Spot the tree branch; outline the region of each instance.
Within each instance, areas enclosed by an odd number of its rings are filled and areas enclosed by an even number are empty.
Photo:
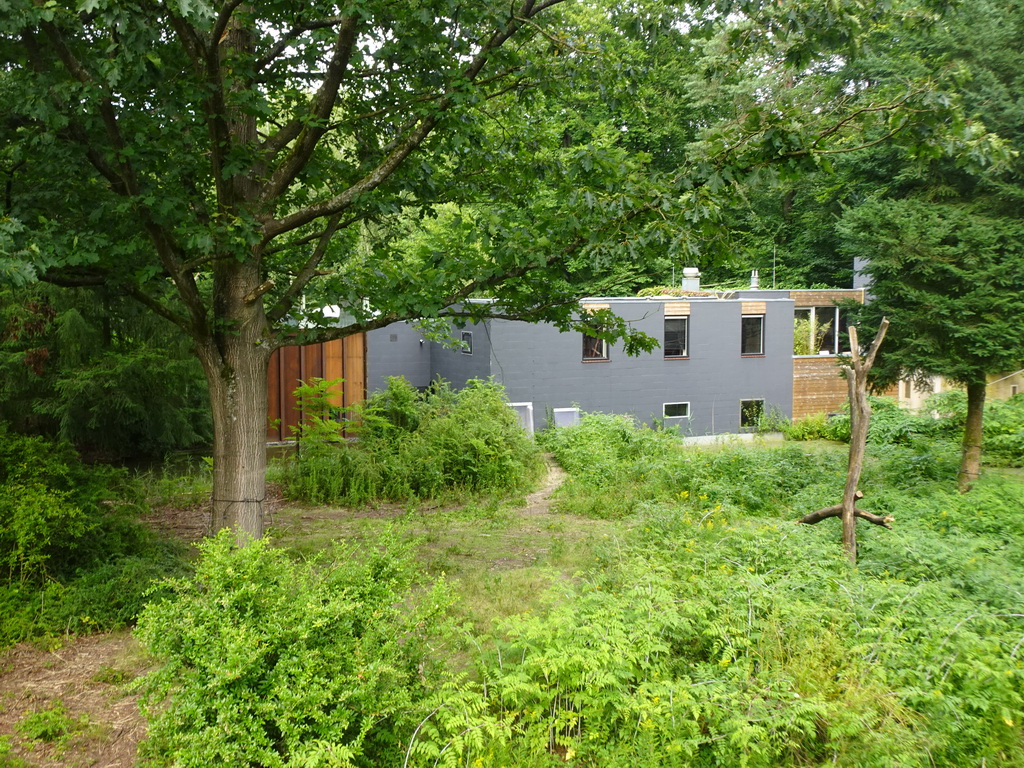
[[[349,226],[355,219],[351,219],[342,224],[340,213],[329,220],[327,226],[320,234],[319,240],[315,249],[298,274],[285,291],[282,297],[267,314],[268,320],[272,323],[277,322],[287,314],[294,305],[295,300],[303,293],[309,282],[317,273],[317,269],[325,254],[330,241],[338,229]]]
[[[127,194],[133,196],[138,195],[138,186],[134,170],[131,164],[124,156],[125,143],[118,124],[117,115],[109,95],[81,63],[76,58],[55,24],[51,22],[44,22],[40,25],[54,47],[61,61],[75,79],[84,85],[92,87],[103,94],[98,103],[100,115],[111,147],[114,151],[119,167],[117,174]]]
[[[810,513],[795,522],[798,524],[804,524],[813,525],[825,519],[842,516],[843,505],[839,504]],[[855,507],[854,512],[855,517],[863,519],[876,525],[892,530],[891,524],[895,519],[892,515],[880,516]]]
[[[351,17],[333,17],[325,19],[321,19],[295,25],[283,35],[265,56],[257,60],[254,65],[254,72],[260,72],[273,63],[276,58],[290,46],[293,41],[306,32],[332,27]]]
[[[284,233],[293,230],[316,219],[341,213],[349,207],[361,196],[378,188],[399,168],[408,156],[422,144],[454,102],[450,94],[439,99],[434,113],[423,117],[380,163],[371,172],[342,192],[330,199],[304,208],[280,219],[266,222],[263,228],[263,244]],[[532,0],[526,0],[518,13],[511,14],[504,28],[494,31],[463,71],[463,79],[476,85],[477,78],[493,53],[525,25],[521,19],[533,18],[542,10],[564,0],[552,0],[537,7]]]
[[[342,18],[331,60],[327,67],[323,83],[314,98],[308,116],[296,137],[296,143],[284,162],[273,174],[260,192],[260,200],[265,204],[276,199],[292,182],[309,161],[318,143],[327,130],[328,121],[336,103],[339,89],[354,50],[357,33],[357,17],[354,15]],[[268,145],[277,146],[276,142],[268,142]]]

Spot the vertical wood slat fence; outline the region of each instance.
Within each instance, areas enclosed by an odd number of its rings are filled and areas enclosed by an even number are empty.
[[[294,439],[295,431],[304,417],[293,392],[297,386],[314,378],[329,380],[344,379],[332,388],[332,403],[346,409],[366,397],[366,341],[363,333],[341,339],[312,345],[282,347],[274,352],[269,363],[267,442],[281,442]]]

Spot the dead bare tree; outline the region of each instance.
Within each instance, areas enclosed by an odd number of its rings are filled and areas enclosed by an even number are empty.
[[[859,517],[875,524],[890,528],[893,517],[889,516],[881,517],[856,508],[856,502],[865,495],[858,488],[862,471],[867,435],[871,412],[867,396],[868,376],[889,325],[887,318],[883,318],[879,328],[865,356],[861,358],[856,326],[849,327],[851,365],[843,367],[846,373],[849,391],[851,431],[847,477],[841,504],[812,512],[800,519],[797,523],[814,524],[829,517],[841,516],[843,529],[843,545],[851,562],[855,564],[857,555],[856,534],[856,518]]]

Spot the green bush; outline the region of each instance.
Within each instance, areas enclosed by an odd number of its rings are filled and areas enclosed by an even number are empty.
[[[147,751],[155,760],[178,766],[376,766],[400,764],[400,747],[414,727],[413,716],[423,695],[424,630],[448,607],[443,584],[403,606],[415,572],[407,549],[392,540],[369,552],[333,550],[330,562],[294,562],[261,540],[237,550],[228,532],[204,543],[194,578],[174,580],[168,585],[173,595],[149,605],[139,620],[138,637],[165,663],[146,678],[143,710],[150,722]]]
[[[125,472],[102,467],[86,467],[68,444],[6,433],[0,425],[0,569],[0,648],[24,639],[125,627],[132,623],[142,607],[154,579],[185,569],[182,548],[159,539],[139,522],[135,492]]]
[[[987,403],[984,420],[984,436],[983,449],[986,462],[1003,466],[1024,467],[1024,394],[1018,394],[1006,401],[991,401]]]
[[[387,389],[368,398],[350,429],[358,433],[357,442],[340,439],[341,424],[330,410],[316,404],[327,392],[319,383],[302,393],[314,403],[306,411],[313,414],[303,432],[298,455],[283,471],[283,485],[288,496],[314,503],[360,504],[376,499],[430,498],[446,492],[505,493],[524,491],[538,478],[543,466],[538,449],[519,424],[514,412],[508,407],[502,388],[492,382],[472,381],[457,393],[440,382],[421,394],[403,379],[391,379]]]
[[[827,440],[842,442],[848,442],[850,438],[850,421],[848,415],[844,414],[830,416],[823,413],[809,415],[780,427],[786,439],[794,441]]]
[[[213,437],[206,381],[186,337],[180,331],[119,293],[98,296],[37,283],[27,288],[9,289],[0,286],[0,420],[7,420],[17,432],[57,435],[81,448],[108,456],[159,455],[167,451],[208,443]]]
[[[747,513],[763,510],[778,510],[802,503],[804,490],[828,482],[841,491],[842,458],[833,453],[787,445],[773,446],[758,450],[742,445],[713,448],[685,447],[673,435],[643,426],[626,417],[603,414],[585,414],[578,425],[549,430],[542,434],[541,441],[570,475],[557,494],[559,510],[589,517],[615,519],[634,514],[647,503],[657,501],[698,505],[708,501]]]

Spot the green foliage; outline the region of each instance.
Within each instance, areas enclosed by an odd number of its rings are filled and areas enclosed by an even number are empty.
[[[990,401],[986,403],[983,448],[987,462],[1006,466],[1019,467],[1024,466],[1024,395],[1018,394],[1006,401]]]
[[[0,647],[28,638],[119,628],[133,623],[155,578],[184,569],[180,547],[162,541],[138,522],[133,490],[124,472],[84,465],[68,444],[10,434],[0,429],[0,575]]]
[[[159,763],[180,766],[237,765],[260,766],[369,766],[398,765],[400,740],[410,731],[409,712],[421,698],[426,629],[448,605],[443,584],[418,597],[415,606],[401,604],[415,576],[408,549],[392,538],[373,550],[336,549],[322,562],[297,562],[261,541],[236,550],[230,531],[204,542],[194,578],[168,582],[173,595],[151,603],[140,618],[138,636],[165,664],[145,679],[144,711],[150,722],[147,753]]]
[[[165,323],[120,298],[102,297],[88,301],[57,289],[7,290],[0,286],[0,419],[6,419],[18,431],[58,435],[81,448],[109,456],[152,455],[205,443],[212,439],[211,424],[202,372],[180,334],[176,334]]]
[[[87,728],[90,722],[86,714],[74,719],[62,700],[57,699],[48,708],[38,709],[26,715],[14,725],[15,730],[26,739],[55,744],[59,747],[65,746],[70,739]]]
[[[783,509],[794,502],[791,495],[842,470],[833,454],[784,445],[751,451],[742,446],[725,446],[711,450],[682,446],[672,434],[639,425],[627,417],[604,414],[585,414],[579,424],[546,431],[540,440],[571,475],[557,494],[559,509],[583,516],[614,519],[631,515],[651,501],[670,501],[701,504],[705,501],[748,512]]]
[[[787,440],[801,441],[812,440],[829,440],[843,442],[848,442],[850,438],[850,421],[848,415],[844,414],[834,415],[821,413],[810,415],[783,425],[782,431]]]
[[[833,502],[841,492],[843,451],[741,447],[679,453],[708,469],[699,475],[707,492],[639,503],[628,533],[607,547],[599,567],[554,590],[543,610],[503,620],[487,643],[474,642],[475,680],[455,680],[435,695],[431,715],[409,745],[414,764],[550,766],[565,761],[608,766],[902,766],[1016,766],[1024,759],[1024,679],[1018,654],[1024,623],[1016,609],[1024,576],[1021,482],[986,479],[968,496],[930,482],[903,489],[892,486],[872,456],[865,477],[866,507],[896,516],[894,531],[862,526],[859,565],[852,569],[841,555],[835,526],[793,526],[791,503],[805,511]],[[616,466],[629,477],[613,480],[620,494],[651,498],[650,463],[656,452],[640,449]],[[607,462],[608,443],[625,426],[589,417],[595,461]],[[583,446],[564,433],[555,442],[573,444],[572,458],[584,473]],[[673,476],[683,474],[671,449],[661,456]],[[774,501],[755,508],[762,483]],[[648,446],[643,430],[633,445]],[[644,485],[630,463],[645,470]]]
[[[809,318],[794,318],[794,355],[811,355],[816,353],[820,346],[813,342],[821,340],[812,340],[812,332],[813,324]]]
[[[966,396],[962,390],[950,390],[929,396],[920,412],[916,413],[900,407],[893,399],[868,396],[873,411],[867,441],[878,446],[889,446],[890,450],[879,452],[878,456],[889,456],[893,462],[904,460],[911,476],[905,480],[942,478],[941,472],[956,472],[955,453],[962,435],[966,418]],[[1024,467],[1024,398],[1018,395],[1006,401],[990,400],[985,403],[985,421],[983,429],[983,446],[986,463],[996,466]],[[849,441],[849,415],[845,413],[829,416],[817,413],[781,427],[787,439],[796,441],[820,439]]]
[[[430,498],[442,493],[511,493],[525,490],[539,475],[542,465],[537,448],[521,428],[499,385],[475,380],[456,393],[440,382],[421,395],[405,379],[391,379],[387,389],[368,398],[351,427],[360,438],[352,444],[341,439],[341,426],[324,402],[328,392],[322,382],[300,389],[310,417],[303,429],[298,456],[284,469],[283,484],[287,494],[310,502],[358,504],[377,499]]]

